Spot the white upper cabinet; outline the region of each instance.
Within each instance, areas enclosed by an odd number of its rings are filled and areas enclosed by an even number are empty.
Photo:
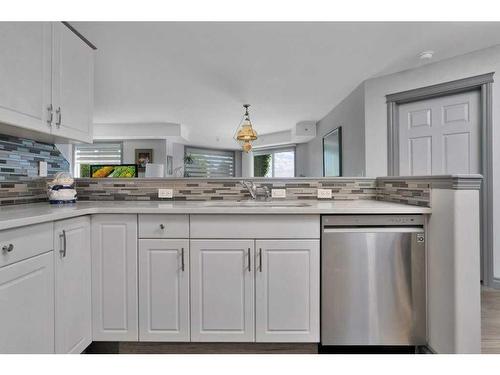
[[[0,27],[0,122],[9,125],[9,134],[62,142],[67,141],[92,142],[93,92],[93,49],[62,23],[36,22],[1,22]]]
[[[189,280],[189,239],[178,240],[170,239],[139,239],[139,341],[190,341]]]
[[[79,354],[92,342],[91,302],[91,261],[90,238],[90,217],[84,217],[55,222],[54,230],[55,268],[55,353],[68,353]]]
[[[52,89],[52,100],[54,113],[53,124],[53,134],[59,137],[77,140],[85,142],[92,142],[93,77],[93,50],[65,25],[61,23],[54,23],[53,30]]]
[[[47,133],[51,132],[48,107],[51,103],[51,84],[52,24],[48,22],[0,22],[0,122],[30,130]]]
[[[53,251],[46,253],[0,268],[0,353],[4,354],[9,353],[32,354],[54,352],[54,268]],[[36,248],[36,242],[31,245]],[[13,251],[18,251],[15,247]]]
[[[137,276],[137,215],[115,214],[98,214],[91,217],[92,279],[92,307],[93,341],[138,341],[138,283]]]
[[[255,269],[256,281],[256,342],[319,342],[320,269],[319,248],[319,240],[257,240],[256,245],[256,265]]]
[[[254,266],[253,262],[254,252],[254,240],[192,240],[190,244],[191,258],[191,340],[195,342],[205,341],[214,342],[220,341],[239,342],[253,342],[255,337],[254,314]]]

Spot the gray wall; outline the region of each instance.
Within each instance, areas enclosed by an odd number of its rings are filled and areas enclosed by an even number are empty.
[[[343,167],[345,176],[387,176],[387,116],[386,95],[403,91],[488,73],[500,71],[500,45],[441,61],[424,65],[417,68],[367,80],[357,88],[318,123],[317,138],[297,148],[297,176],[320,176],[322,172],[322,148],[321,139],[327,132],[340,125],[343,129]],[[494,276],[500,283],[500,199],[495,199],[496,193],[491,203],[493,207],[493,247],[494,257],[493,262]],[[495,75],[493,86],[493,164],[500,167],[500,152],[494,147],[500,144],[500,132],[495,131],[500,114],[500,78]],[[492,179],[494,192],[500,192],[500,174],[494,172]]]
[[[153,149],[153,163],[166,164],[166,142],[163,138],[158,140],[123,140],[123,163],[135,163],[135,149]]]
[[[364,83],[362,83],[338,105],[321,120],[317,124],[317,137],[311,141],[305,144],[298,145],[296,151],[296,168],[297,176],[317,177],[322,176],[323,170],[322,138],[332,130],[340,126],[342,127],[342,167],[344,176],[365,176],[365,170],[364,166],[365,160],[364,113]]]
[[[295,171],[296,177],[307,177],[309,176],[308,172],[309,168],[309,150],[308,143],[301,143],[296,145],[295,152]]]
[[[387,118],[386,95],[403,91],[450,81],[496,71],[500,68],[500,47],[493,47],[430,64],[414,69],[404,71],[393,74],[372,79],[365,81],[365,125],[366,147],[366,170],[368,176],[382,176],[387,174]],[[499,89],[499,85],[496,81],[493,86],[493,93],[494,123],[500,112],[500,99],[497,94]],[[498,82],[499,77],[494,78]]]
[[[135,157],[135,149],[153,149],[153,163],[162,164],[166,167],[166,151],[167,153],[166,140],[164,139],[160,139],[156,140],[123,140],[123,164],[132,164],[136,162]],[[139,171],[139,177],[144,177],[144,173]]]
[[[368,176],[382,176],[387,174],[387,112],[385,95],[402,91],[474,76],[487,73],[500,71],[500,45],[423,66],[418,68],[368,80],[365,83],[365,118],[366,156],[366,170]],[[494,193],[493,202],[489,202],[493,207],[493,245],[494,258],[493,262],[495,278],[500,279],[500,199],[495,199],[495,192],[500,192],[500,174],[494,172],[492,179]],[[495,74],[493,86],[493,166],[500,166],[500,153],[497,147],[500,143],[500,132],[496,131],[500,117],[500,77]]]

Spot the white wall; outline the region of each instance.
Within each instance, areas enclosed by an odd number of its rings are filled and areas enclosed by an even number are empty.
[[[426,65],[419,68],[368,80],[365,83],[365,139],[366,171],[368,176],[382,176],[387,174],[387,111],[385,95],[478,75],[487,73],[500,71],[500,46],[496,46],[438,62]],[[493,86],[493,166],[500,166],[500,148],[495,146],[500,145],[500,132],[496,131],[500,117],[500,77],[495,74]],[[493,222],[494,276],[500,279],[500,199],[495,199],[496,193],[490,203],[493,207]],[[496,168],[493,172],[492,180],[494,193],[500,191],[500,175]]]
[[[173,167],[174,177],[183,177],[184,169],[183,170],[184,162],[184,145],[179,143],[173,143],[172,145]],[[177,172],[182,174],[180,176],[175,174],[175,170],[179,167],[179,172]]]
[[[332,130],[340,126],[342,127],[342,167],[344,176],[361,176],[365,175],[365,152],[364,121],[364,83],[362,83],[338,105],[321,120],[317,124],[317,137],[311,141],[298,147],[296,155],[296,170],[297,176],[310,176],[315,177],[322,176],[323,170],[323,161],[322,138]]]
[[[54,144],[68,162],[70,167],[70,172],[73,176],[73,145],[71,144]]]
[[[242,165],[241,168],[241,176],[245,178],[254,177],[254,156],[253,151],[249,151],[251,152],[242,152],[241,155],[241,161]]]

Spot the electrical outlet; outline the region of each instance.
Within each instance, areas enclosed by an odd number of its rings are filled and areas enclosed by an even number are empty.
[[[271,194],[272,198],[286,198],[286,189],[272,189]]]
[[[331,199],[332,197],[332,190],[330,189],[317,189],[317,198],[320,199]]]
[[[158,189],[158,197],[161,198],[173,198],[173,189]]]
[[[48,165],[46,161],[40,161],[39,164],[39,176],[42,177],[47,177],[48,173]]]

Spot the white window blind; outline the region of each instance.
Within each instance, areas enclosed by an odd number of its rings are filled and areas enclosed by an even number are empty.
[[[185,162],[185,177],[233,177],[235,168],[235,156],[233,151],[217,150],[189,147],[185,147],[185,156],[191,156],[193,162],[190,164]]]
[[[81,177],[82,169],[82,165],[111,164],[122,164],[122,143],[117,142],[115,143],[106,143],[84,144],[79,144],[75,145],[74,154],[74,173],[75,177]]]

